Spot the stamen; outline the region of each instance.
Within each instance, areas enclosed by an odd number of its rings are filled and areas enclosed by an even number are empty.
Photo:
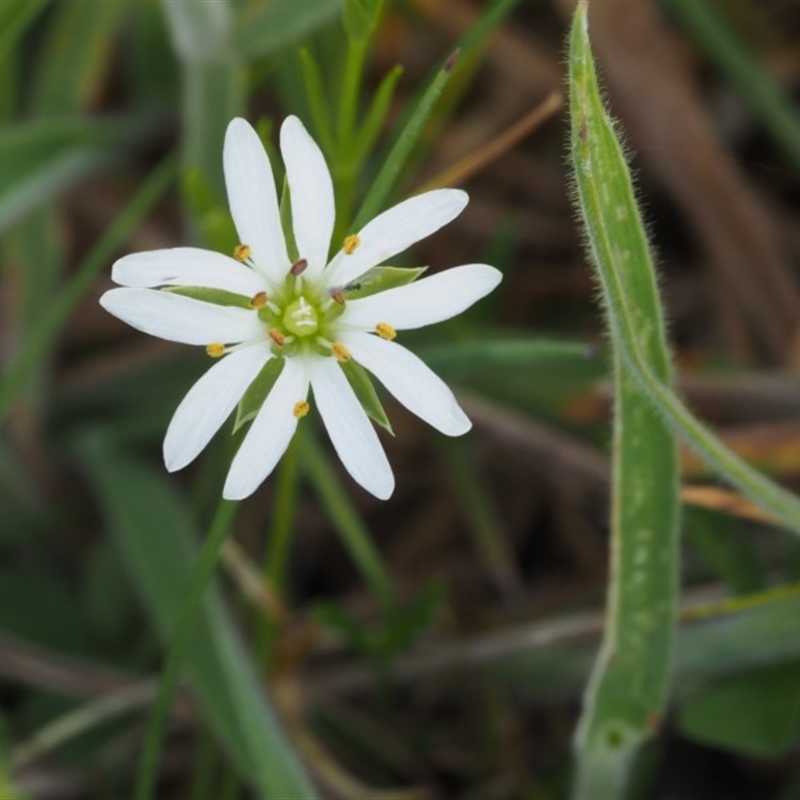
[[[361,242],[360,237],[355,234],[351,234],[344,239],[343,246],[343,250],[346,255],[350,255],[357,249]]]
[[[220,343],[210,343],[206,348],[207,355],[213,358],[218,358],[222,356],[226,353],[226,348],[224,344]]]
[[[290,270],[290,274],[295,277],[299,276],[306,270],[308,266],[308,261],[303,258],[297,261],[291,266]]]
[[[337,304],[341,305],[345,305],[345,298],[344,294],[341,290],[338,289],[330,291],[330,296]]]
[[[351,358],[351,354],[346,346],[339,342],[334,342],[331,346],[332,353],[339,362],[348,362]]]
[[[234,248],[233,255],[236,260],[243,262],[247,261],[251,256],[251,249],[249,245],[241,243],[243,244],[239,244]]]
[[[395,339],[397,335],[396,330],[392,326],[385,322],[379,322],[375,328],[376,333],[382,338],[390,341]]]
[[[258,309],[263,308],[267,303],[268,298],[266,292],[262,291],[254,295],[250,300],[249,304],[251,308]]]
[[[293,409],[293,414],[298,420],[303,418],[309,413],[310,407],[309,403],[304,400],[299,400],[295,405]]]
[[[272,340],[278,347],[283,347],[286,343],[286,337],[281,331],[276,328],[273,328],[268,331],[268,335]]]

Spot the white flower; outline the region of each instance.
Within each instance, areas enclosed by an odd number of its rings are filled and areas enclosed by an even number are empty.
[[[392,471],[373,427],[339,364],[352,358],[372,373],[405,407],[446,435],[462,435],[472,426],[447,386],[417,357],[393,341],[397,331],[421,327],[456,315],[490,292],[500,282],[500,272],[484,264],[463,265],[406,285],[350,300],[360,276],[453,220],[467,204],[467,194],[456,189],[435,190],[413,197],[382,213],[343,243],[342,249],[328,262],[335,213],[332,181],[322,153],[297,117],[288,117],[282,125],[279,139],[290,191],[294,235],[300,259],[293,264],[287,253],[271,165],[257,134],[244,119],[234,119],[228,127],[224,147],[224,170],[232,216],[241,242],[234,258],[195,248],[177,248],[127,255],[113,264],[112,279],[123,286],[104,293],[99,302],[109,312],[141,331],[172,341],[205,346],[209,355],[221,358],[197,381],[177,408],[163,442],[166,469],[176,471],[191,462],[209,442],[270,359],[283,359],[283,367],[232,462],[222,495],[230,500],[247,497],[266,479],[286,449],[301,418],[309,411],[309,387],[337,454],[355,481],[381,500],[389,497],[395,487]],[[158,287],[201,287],[224,290],[250,299],[243,307],[218,305]]]

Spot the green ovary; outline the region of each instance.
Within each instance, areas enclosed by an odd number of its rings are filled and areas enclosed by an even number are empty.
[[[283,325],[287,331],[296,336],[303,337],[314,335],[319,330],[319,315],[317,309],[302,296],[288,305],[285,310],[282,319]]]

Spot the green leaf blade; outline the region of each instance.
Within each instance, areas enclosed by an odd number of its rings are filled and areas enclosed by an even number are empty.
[[[672,668],[677,597],[679,489],[677,453],[672,433],[646,397],[621,354],[619,313],[612,285],[618,284],[629,300],[630,321],[645,362],[663,384],[671,383],[671,368],[653,263],[622,149],[600,96],[588,35],[586,4],[580,4],[575,14],[570,41],[570,95],[572,156],[579,208],[584,222],[590,251],[600,281],[615,352],[616,405],[614,418],[611,567],[606,634],[586,695],[584,712],[576,738],[578,764],[575,797],[622,797],[635,753],[658,725],[667,699]]]

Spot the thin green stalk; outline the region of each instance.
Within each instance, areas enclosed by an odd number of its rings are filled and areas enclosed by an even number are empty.
[[[358,230],[380,210],[388,195],[394,186],[400,172],[418,141],[424,125],[451,76],[459,51],[454,51],[446,60],[423,94],[417,106],[400,132],[378,175],[372,185],[356,216],[353,229]]]
[[[374,545],[369,533],[354,508],[321,447],[310,431],[303,431],[299,438],[304,467],[330,518],[336,526],[350,555],[384,611],[389,612],[397,606],[395,591],[390,574],[380,554]]]
[[[128,205],[110,226],[78,267],[74,275],[43,309],[38,325],[31,330],[21,352],[7,371],[0,386],[0,426],[2,425],[16,397],[23,387],[32,370],[45,356],[65,322],[91,287],[99,273],[106,268],[115,252],[137,227],[145,216],[165,193],[176,177],[176,159],[174,155],[170,155],[160,163],[150,175]]]
[[[341,85],[340,98],[338,106],[339,112],[337,122],[337,134],[340,158],[344,155],[349,155],[357,117],[363,73],[368,47],[368,40],[355,40],[349,38]]]
[[[155,684],[151,679],[121,688],[91,701],[57,718],[43,727],[30,740],[14,749],[12,761],[15,770],[21,770],[31,762],[54,750],[87,731],[102,724],[107,721],[151,702],[154,694]]]
[[[335,150],[329,102],[326,97],[321,72],[308,47],[302,47],[299,52],[299,58],[310,111],[318,139],[324,152],[332,155]]]
[[[153,797],[160,757],[164,742],[167,716],[180,676],[185,653],[193,632],[198,610],[217,563],[220,549],[228,535],[237,506],[234,502],[221,500],[193,570],[184,602],[181,608],[160,680],[158,692],[151,716],[134,793],[135,800],[149,800]]]

